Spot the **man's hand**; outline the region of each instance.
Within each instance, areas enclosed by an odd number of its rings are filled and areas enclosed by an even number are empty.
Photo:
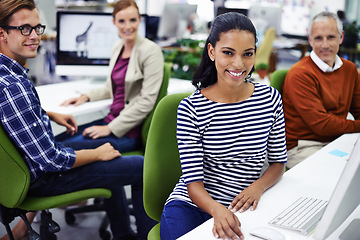
[[[58,124],[63,126],[66,127],[66,132],[69,134],[74,135],[78,130],[78,128],[75,120],[73,116],[69,114],[62,114],[51,112],[47,112],[48,115],[50,119]]]

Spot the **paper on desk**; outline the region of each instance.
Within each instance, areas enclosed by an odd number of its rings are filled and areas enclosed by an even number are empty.
[[[348,153],[341,151],[337,149],[330,151],[329,153],[336,156],[341,157],[343,157],[349,155]]]

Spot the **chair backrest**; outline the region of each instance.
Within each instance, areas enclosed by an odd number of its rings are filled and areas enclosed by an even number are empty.
[[[30,183],[30,174],[27,166],[12,141],[8,136],[8,135],[1,124],[0,129],[0,204],[6,207],[10,208],[14,208],[20,205],[26,197],[27,193]]]
[[[164,67],[163,80],[160,88],[158,97],[156,101],[153,109],[149,114],[143,123],[141,132],[142,138],[142,142],[143,146],[145,146],[151,121],[154,113],[154,111],[157,105],[160,101],[161,99],[167,95],[167,91],[169,83],[169,81],[171,73],[171,66],[170,64],[165,62],[164,65]]]
[[[286,75],[288,71],[288,69],[280,69],[282,70],[277,70],[273,72],[270,76],[270,86],[271,86],[278,90],[280,94],[282,94],[282,90]]]
[[[150,217],[156,221],[160,221],[162,211],[166,200],[169,195],[178,181],[182,173],[181,168],[178,148],[176,135],[177,121],[177,109],[179,104],[182,99],[190,95],[192,93],[177,93],[166,96],[162,99],[155,110],[149,131],[149,132],[144,159],[144,193],[144,206],[145,210]]]
[[[270,58],[273,48],[273,42],[275,39],[276,35],[276,31],[274,27],[271,27],[267,29],[264,36],[264,40],[261,45],[260,45],[256,51],[255,58],[255,70],[259,64],[265,64],[269,65],[270,63]]]

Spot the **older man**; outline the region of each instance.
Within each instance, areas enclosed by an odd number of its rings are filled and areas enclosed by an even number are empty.
[[[287,74],[283,88],[283,101],[286,127],[286,131],[288,155],[288,161],[287,166],[290,168],[324,146],[324,145],[345,133],[360,132],[360,78],[355,64],[342,58],[337,55],[339,47],[343,40],[344,34],[342,23],[335,13],[323,12],[315,16],[310,23],[308,31],[308,36],[309,42],[313,50],[309,56],[303,58],[292,67]],[[352,119],[347,118],[349,112],[353,115]]]

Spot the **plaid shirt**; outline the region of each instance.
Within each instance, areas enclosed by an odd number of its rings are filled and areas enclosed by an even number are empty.
[[[27,78],[28,70],[12,59],[0,53],[0,119],[5,129],[20,151],[30,171],[31,181],[35,180],[41,175],[46,172],[56,172],[68,170],[73,166],[76,156],[74,150],[70,148],[65,148],[54,141],[54,136],[51,127],[49,117],[41,107],[40,101],[35,88],[31,82]]]

